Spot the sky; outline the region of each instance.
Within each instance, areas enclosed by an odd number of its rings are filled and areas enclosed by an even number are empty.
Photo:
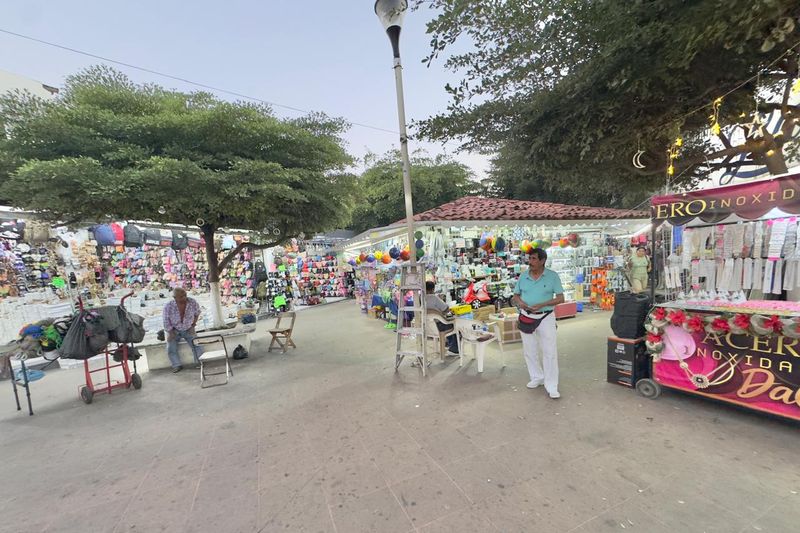
[[[398,126],[391,47],[373,9],[374,0],[225,0],[197,0],[189,4],[172,0],[126,2],[103,0],[74,0],[70,2],[28,0],[0,2],[0,30],[10,31],[159,72],[303,110],[320,111],[355,122],[397,132]],[[420,62],[428,53],[430,38],[425,33],[425,25],[432,15],[431,11],[412,11],[406,17],[401,36],[406,112],[409,123],[445,110],[449,100],[443,85],[457,80],[457,74],[445,70],[441,59],[429,68]],[[0,32],[0,69],[59,87],[67,75],[102,61]],[[399,146],[398,135],[354,125],[345,136],[350,154],[360,158],[369,152],[380,154]],[[483,178],[489,165],[486,155],[457,153],[455,144],[426,143],[411,139],[410,150],[422,149],[431,155],[448,152]],[[150,82],[181,91],[200,90],[192,85],[112,64],[137,82]],[[292,118],[303,114],[274,106],[277,116]],[[219,97],[231,100],[236,98],[218,93]]]

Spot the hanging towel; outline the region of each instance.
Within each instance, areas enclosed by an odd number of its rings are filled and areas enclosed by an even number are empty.
[[[731,249],[731,254],[735,257],[741,257],[744,245],[744,241],[745,225],[740,223],[729,228],[731,232],[732,236],[731,241],[732,242]]]
[[[786,219],[777,219],[772,224],[767,256],[772,260],[776,260],[781,258],[782,251],[784,246],[788,222]]]
[[[753,259],[749,258],[743,259],[742,290],[749,290],[752,288],[753,270]]]
[[[784,272],[783,287],[785,290],[789,291],[794,289],[796,285],[797,265],[797,261],[793,259],[786,259],[785,262]]]
[[[753,247],[754,235],[755,223],[749,222],[745,224],[743,244],[742,257],[751,257]]]
[[[723,234],[722,243],[723,243],[721,256],[723,259],[727,259],[733,256],[735,235],[735,231],[738,225],[732,225],[730,226],[722,226],[722,236]]]
[[[726,290],[721,287],[724,280],[724,269],[725,265],[724,261],[720,260],[715,260],[711,263],[715,265],[715,283],[710,287],[715,288],[717,291]]]
[[[763,281],[763,260],[759,257],[753,260],[752,290],[761,290]]]
[[[720,263],[722,266],[722,273],[720,277],[718,273],[718,289],[724,291],[732,291],[734,268],[734,261],[731,257]]]
[[[796,249],[797,235],[797,225],[798,227],[797,219],[793,217],[788,222],[786,231],[784,244],[782,254],[783,259],[789,259],[793,257]]]
[[[765,264],[763,281],[761,287],[763,293],[768,294],[772,292],[772,282],[775,266],[775,261],[767,260]]]
[[[755,259],[762,257],[762,246],[764,230],[764,226],[762,222],[754,222],[754,242],[751,256]]]
[[[783,291],[782,278],[783,260],[779,259],[780,260],[775,261],[774,273],[774,277],[772,287],[772,294],[780,295]]]
[[[771,235],[773,226],[766,221],[761,223],[763,228],[763,237],[761,253],[761,257],[764,258],[770,257],[768,255],[769,247],[771,239]]]
[[[691,290],[696,290],[700,286],[701,268],[701,261],[696,259],[691,261],[690,269],[691,285]]]
[[[730,287],[730,291],[735,292],[742,290],[743,280],[743,259],[737,257],[734,261],[733,273]]]

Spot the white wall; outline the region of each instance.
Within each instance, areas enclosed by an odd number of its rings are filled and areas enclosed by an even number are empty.
[[[22,90],[26,90],[35,95],[45,98],[55,98],[55,93],[51,90],[46,89],[44,83],[2,70],[0,70],[0,94],[17,89]]]

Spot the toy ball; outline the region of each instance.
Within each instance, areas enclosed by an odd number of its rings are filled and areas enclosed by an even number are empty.
[[[564,248],[568,246],[568,242],[567,239],[563,238],[559,240],[559,244],[558,242],[560,248]]]
[[[373,254],[369,254],[366,259],[367,259],[368,262],[371,263],[375,261],[375,257]]]
[[[379,251],[378,251],[374,253],[374,255],[375,259],[379,261],[381,260],[383,256],[383,252]]]
[[[570,233],[567,238],[572,243],[577,243],[579,239],[578,234],[576,233]]]
[[[424,247],[424,243],[422,239],[418,239],[415,243],[415,245],[417,249],[421,249]]]
[[[365,253],[361,253],[359,256],[360,262],[364,262],[367,258],[367,255]]]
[[[408,260],[410,256],[409,250],[407,249],[405,249],[400,252],[400,259],[404,261]]]
[[[355,261],[357,265],[360,265],[362,262],[361,258],[359,256]]]
[[[419,247],[416,251],[416,253],[417,259],[418,259],[424,256],[425,252],[424,249],[420,248]]]
[[[416,231],[414,234],[415,239],[417,239],[418,240],[423,238],[423,234],[422,231]]]
[[[548,239],[541,239],[539,245],[540,243],[540,248],[544,249],[548,248],[552,246],[552,241],[551,241]]]
[[[64,279],[60,277],[54,277],[51,282],[53,286],[57,289],[61,289],[65,287],[66,283]]]
[[[392,259],[398,259],[400,256],[400,252],[397,247],[393,247],[389,250],[389,254]]]
[[[480,238],[479,243],[479,247],[481,247],[481,248],[485,247],[487,240],[487,234],[485,233],[483,233]]]
[[[506,245],[505,241],[502,237],[498,237],[496,240],[495,245],[495,249],[497,252],[501,252],[505,250]]]
[[[523,253],[527,253],[531,246],[531,243],[526,239],[525,241],[524,239],[520,245],[520,249]]]
[[[355,261],[357,260],[351,259],[347,262],[352,266],[356,266],[357,262]]]
[[[383,264],[387,264],[391,263],[392,258],[387,254],[384,254],[381,260]]]

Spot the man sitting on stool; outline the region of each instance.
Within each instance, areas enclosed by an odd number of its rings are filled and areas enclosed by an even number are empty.
[[[179,339],[183,338],[191,347],[195,361],[199,366],[199,358],[202,354],[202,348],[194,344],[196,324],[201,312],[200,307],[196,300],[188,297],[186,291],[180,287],[173,290],[174,300],[169,302],[165,307],[163,312],[164,328],[167,335],[167,350],[174,374],[182,370],[177,344]]]

